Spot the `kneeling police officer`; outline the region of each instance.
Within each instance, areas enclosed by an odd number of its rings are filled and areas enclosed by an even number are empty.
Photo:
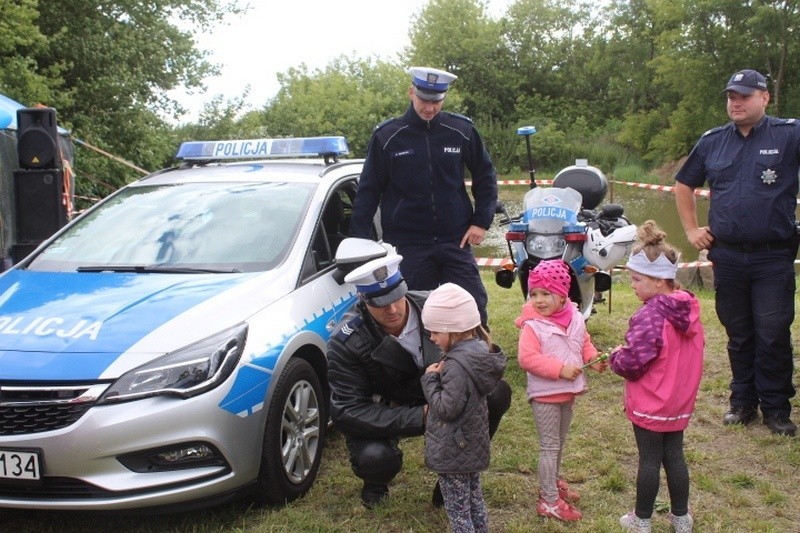
[[[353,473],[364,481],[361,493],[362,504],[370,508],[388,497],[388,484],[401,470],[403,454],[398,445],[400,438],[424,435],[427,406],[420,381],[426,367],[441,360],[441,352],[422,325],[421,311],[429,291],[409,291],[398,267],[403,257],[391,251],[387,256],[373,260],[354,270],[345,277],[346,282],[355,284],[360,302],[338,324],[328,344],[328,380],[331,390],[331,414],[333,422],[345,436]],[[494,434],[503,415],[510,407],[511,389],[504,380],[487,396],[490,436]],[[436,485],[431,502],[438,507],[442,505],[441,493]]]

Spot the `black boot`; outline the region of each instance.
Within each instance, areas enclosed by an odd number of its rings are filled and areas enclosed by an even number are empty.
[[[362,503],[367,509],[371,509],[385,500],[388,496],[388,485],[365,482],[361,492],[361,499]]]
[[[432,495],[432,505],[438,508],[443,507],[444,503],[443,495],[442,494],[439,481],[437,481],[434,488]]]

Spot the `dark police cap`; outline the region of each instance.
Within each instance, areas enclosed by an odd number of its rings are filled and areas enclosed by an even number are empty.
[[[723,92],[733,91],[741,94],[748,95],[752,94],[755,90],[768,91],[766,79],[762,74],[754,70],[746,69],[734,73],[729,80],[727,85]]]

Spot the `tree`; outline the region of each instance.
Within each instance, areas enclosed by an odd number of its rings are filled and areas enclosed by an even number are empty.
[[[53,101],[55,91],[61,84],[60,65],[52,65],[48,68],[40,69],[36,61],[36,55],[47,48],[47,39],[39,30],[36,24],[38,14],[36,0],[17,0],[0,3],[0,92],[27,105],[32,105],[37,102]]]
[[[406,52],[408,64],[441,68],[459,76],[450,92],[459,94],[463,100],[463,112],[474,119],[484,118],[506,124],[511,120],[507,115],[513,109],[516,96],[513,90],[515,73],[509,50],[504,44],[501,23],[488,17],[484,3],[478,0],[430,0],[417,15],[412,18],[409,34],[411,45]],[[454,109],[449,102],[448,109]]]
[[[261,113],[260,127],[268,136],[292,136],[343,135],[347,137],[351,154],[363,158],[373,128],[380,122],[402,113],[408,104],[407,89],[410,80],[401,67],[392,63],[371,59],[359,59],[340,56],[323,69],[311,71],[304,64],[277,75],[281,87],[276,96]],[[251,125],[256,125],[252,117],[247,117]]]
[[[200,87],[204,77],[215,72],[215,67],[206,61],[206,53],[195,48],[194,33],[207,29],[228,14],[241,12],[234,0],[78,0],[39,0],[37,26],[47,42],[34,53],[36,65],[43,72],[59,71],[63,80],[59,92],[52,92],[52,100],[41,102],[58,108],[60,122],[71,130],[73,135],[148,170],[161,168],[170,162],[177,143],[171,129],[161,117],[160,113],[179,117],[181,110],[180,103],[171,100],[166,93],[179,86]],[[110,161],[82,149],[76,156],[77,195],[94,198],[108,194],[107,187],[115,188],[140,175],[128,167]]]

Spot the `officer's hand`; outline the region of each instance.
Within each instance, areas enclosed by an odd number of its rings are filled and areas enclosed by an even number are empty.
[[[485,236],[486,230],[479,226],[471,225],[463,237],[459,247],[464,248],[467,243],[472,246],[479,245],[483,242]]]
[[[714,240],[714,238],[708,226],[703,226],[686,231],[687,238],[691,245],[698,250],[709,249]]]

